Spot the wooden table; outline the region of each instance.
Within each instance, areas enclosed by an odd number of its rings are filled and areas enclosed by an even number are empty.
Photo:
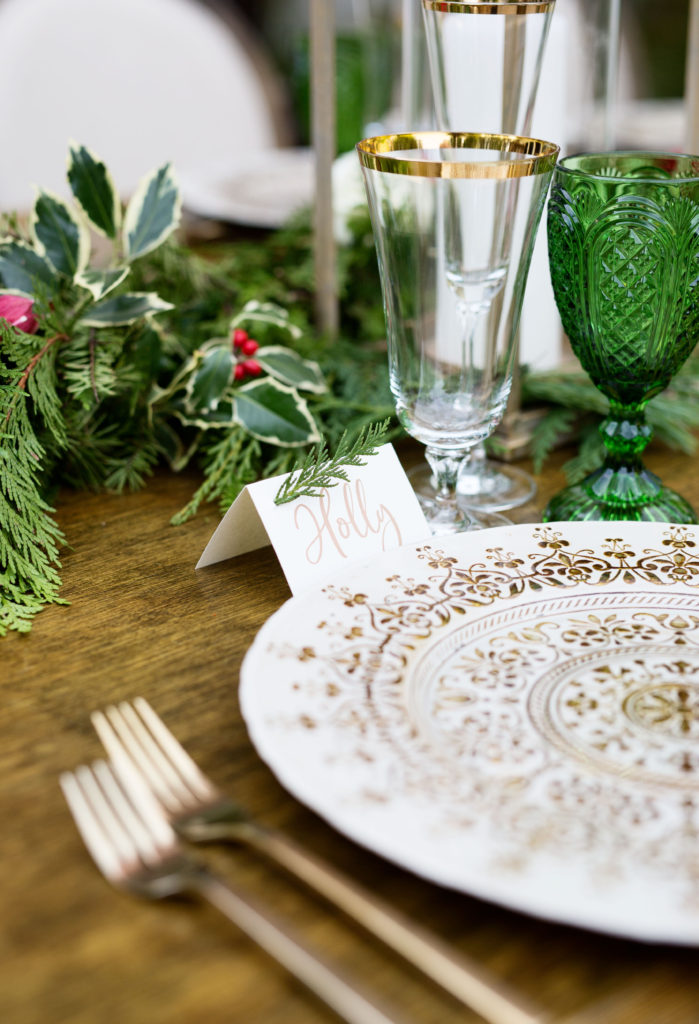
[[[587,1024],[691,1024],[699,1022],[699,978],[695,951],[646,946],[531,919],[425,882],[352,844],[286,793],[254,752],[237,706],[239,664],[259,627],[290,593],[270,548],[195,574],[194,565],[219,518],[212,507],[181,528],[170,527],[168,518],[188,500],[197,480],[159,473],[144,491],[123,497],[68,493],[59,496],[59,519],[71,547],[64,552],[64,594],[71,606],[49,608],[37,618],[31,635],[0,639],[2,689],[0,767],[4,794],[2,946],[0,960],[0,1021],[10,1024],[324,1024],[334,1016],[211,909],[182,903],[150,904],[116,892],[97,873],[78,836],[58,788],[58,772],[101,755],[88,712],[116,700],[145,694],[209,774],[265,823],[279,827],[342,868],[557,1015],[583,1010]],[[477,1018],[441,994],[316,899],[245,850],[209,849],[214,864],[293,921],[303,934],[419,1024],[465,1024]],[[691,459],[656,451],[650,461],[699,508],[699,482]],[[541,478],[537,509],[563,482],[557,459]]]

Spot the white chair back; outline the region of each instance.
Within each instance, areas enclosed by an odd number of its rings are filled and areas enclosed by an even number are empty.
[[[278,126],[273,77],[264,56],[249,37],[197,0],[0,0],[0,38],[2,42],[0,89],[4,142],[0,171],[0,210],[27,210],[33,202],[33,183],[66,195],[65,170],[68,142],[72,139],[89,147],[107,163],[121,192],[127,195],[144,173],[168,160],[189,175],[248,153],[279,145],[282,130]]]

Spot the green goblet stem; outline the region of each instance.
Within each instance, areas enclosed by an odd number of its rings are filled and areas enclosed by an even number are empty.
[[[662,488],[659,478],[647,470],[640,456],[652,438],[653,429],[645,420],[645,402],[628,406],[613,402],[610,406],[610,413],[600,426],[600,432],[607,451],[606,457],[602,467],[589,476],[584,483],[590,495],[621,512],[630,507],[647,504],[656,500]]]
[[[610,413],[600,426],[602,437],[608,452],[621,459],[628,459],[641,454],[652,438],[654,429],[646,422],[645,413],[646,402],[629,405],[625,405],[611,401],[610,406]]]
[[[663,486],[659,478],[645,467],[641,456],[653,435],[653,429],[645,420],[645,402],[633,405],[623,405],[611,401],[609,416],[600,424],[600,431],[607,451],[603,464],[580,483],[565,489],[551,500],[544,513],[543,520],[547,522],[570,519],[620,521],[625,520],[697,523],[696,516],[690,505],[679,495]]]

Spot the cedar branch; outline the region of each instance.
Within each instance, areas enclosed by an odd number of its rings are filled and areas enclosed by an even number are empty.
[[[18,391],[25,391],[30,375],[36,366],[53,344],[62,340],[66,341],[69,340],[68,335],[62,333],[58,333],[49,338],[42,347],[31,359],[22,374],[17,384]],[[15,404],[16,397],[6,414],[5,421],[7,424]]]

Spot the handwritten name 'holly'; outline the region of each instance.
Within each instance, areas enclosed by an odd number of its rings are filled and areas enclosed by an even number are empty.
[[[348,557],[343,542],[348,542],[352,538],[364,539],[370,535],[381,535],[382,549],[403,543],[397,521],[384,503],[372,514],[368,510],[365,490],[361,480],[353,485],[347,483],[331,492],[340,496],[339,511],[332,508],[332,493],[325,489],[315,504],[300,503],[295,506],[294,521],[297,530],[310,524],[313,537],[304,551],[309,564],[317,565],[322,559],[326,545],[332,545],[343,559]]]

